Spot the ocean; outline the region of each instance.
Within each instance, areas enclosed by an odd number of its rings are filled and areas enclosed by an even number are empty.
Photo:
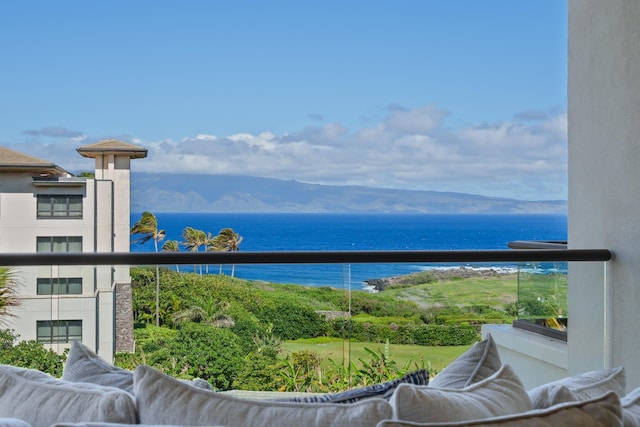
[[[508,242],[516,240],[567,240],[567,215],[541,214],[489,215],[439,214],[315,214],[187,213],[157,213],[158,227],[166,232],[166,240],[182,241],[182,232],[185,227],[192,227],[216,235],[223,228],[231,228],[243,238],[239,251],[311,251],[334,250],[433,250],[508,249]],[[402,275],[434,268],[450,268],[451,265],[424,265],[402,263],[398,264],[362,264],[340,265],[315,264],[303,265],[235,265],[235,276],[244,279],[315,286],[349,287],[353,289],[368,289],[364,280]],[[154,251],[152,241],[144,245],[131,245],[131,252]],[[494,266],[473,265],[477,268],[497,267],[502,268],[516,268],[508,265]],[[220,266],[204,267],[211,273],[218,273]],[[140,219],[140,213],[132,213],[131,225]],[[180,266],[181,271],[193,271],[193,266]],[[231,266],[222,266],[224,274],[230,274]]]

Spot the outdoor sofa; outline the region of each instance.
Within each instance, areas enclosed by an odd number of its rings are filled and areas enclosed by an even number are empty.
[[[458,426],[640,426],[640,388],[625,394],[625,372],[622,367],[589,372],[526,390],[511,366],[502,363],[493,340],[488,336],[484,340],[475,344],[430,381],[426,371],[416,371],[394,381],[332,394],[243,393],[241,398],[237,393],[211,391],[202,382],[178,380],[147,366],[139,366],[133,372],[114,367],[80,343],[73,342],[61,380],[39,371],[0,365],[0,427],[97,426],[121,427],[131,425],[216,426],[337,426],[359,427]]]

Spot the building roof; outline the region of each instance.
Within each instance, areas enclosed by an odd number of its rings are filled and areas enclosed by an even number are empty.
[[[52,162],[44,160],[4,147],[0,147],[0,169],[14,171],[18,170],[31,171],[37,171],[49,173],[57,175],[71,175],[70,173]]]
[[[147,149],[136,145],[127,143],[113,139],[106,139],[95,143],[77,148],[77,150],[83,157],[95,158],[97,154],[128,154],[130,158],[143,158],[147,156]]]

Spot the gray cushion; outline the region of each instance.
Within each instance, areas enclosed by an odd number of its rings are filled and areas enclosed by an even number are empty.
[[[91,422],[87,422],[85,423],[60,423],[50,426],[53,427],[139,427],[139,424],[123,424],[113,423]],[[180,426],[160,424],[156,425],[151,425],[147,424],[143,426],[146,427],[182,427]]]
[[[71,345],[63,371],[61,379],[73,382],[85,382],[107,386],[115,387],[133,393],[133,372],[116,367],[103,359],[90,349],[78,341],[74,340]]]
[[[463,421],[514,414],[532,410],[532,405],[530,399],[520,380],[508,365],[504,365],[501,369],[492,376],[463,389],[443,389],[402,384],[397,389],[390,401],[394,408],[396,419],[405,421],[424,422],[436,422]]]
[[[31,427],[31,425],[25,421],[13,418],[0,418],[0,427]]]
[[[119,368],[104,360],[86,346],[78,341],[74,340],[71,345],[69,353],[63,370],[62,379],[67,381],[76,382],[84,382],[119,388],[133,394],[133,372],[125,369]],[[191,384],[200,388],[211,390],[212,388],[208,382],[202,379],[193,379]]]
[[[99,421],[119,423],[136,423],[137,419],[136,407],[131,395],[117,388],[107,387],[85,383],[74,383],[56,379],[40,371],[20,368],[0,364],[0,417],[21,419],[29,423],[34,427],[47,427],[58,422],[72,422]]]
[[[147,366],[138,366],[134,372],[134,391],[141,424],[168,424],[198,426],[222,425],[227,427],[242,426],[250,426],[255,427],[281,425],[319,427],[341,425],[352,427],[366,427],[375,426],[379,421],[392,418],[393,410],[389,402],[375,398],[352,404],[322,404],[248,400],[200,389],[175,379]]]
[[[468,350],[457,358],[432,379],[429,385],[436,388],[463,388],[492,376],[501,368],[502,363],[498,353],[497,346],[492,338],[489,334],[486,339],[475,344]]]
[[[640,387],[634,390],[622,398],[621,402],[623,410],[624,424],[625,427],[631,427],[640,426]]]
[[[621,367],[616,368],[604,369],[591,371],[583,374],[567,377],[557,381],[551,382],[529,390],[529,394],[535,409],[542,409],[550,407],[560,403],[564,403],[579,400],[586,400],[598,397],[610,391],[614,392],[621,397],[625,394],[626,381],[625,370]],[[567,390],[571,392],[567,394]]]
[[[377,427],[491,427],[547,427],[570,426],[593,427],[613,427],[622,426],[621,410],[620,401],[617,395],[612,392],[598,398],[586,401],[559,405],[543,410],[534,410],[508,416],[496,417],[480,420],[438,423],[423,423],[396,421],[384,421],[378,424]]]

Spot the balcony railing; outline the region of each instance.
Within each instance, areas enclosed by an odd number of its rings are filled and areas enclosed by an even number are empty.
[[[518,264],[518,292],[517,297],[518,317],[513,323],[514,327],[537,333],[563,341],[567,341],[568,321],[568,264],[564,261],[548,261],[544,262],[531,262]],[[518,250],[567,249],[567,241],[514,241],[507,244],[510,248]]]
[[[0,266],[16,267],[24,272],[24,276],[33,282],[26,293],[30,308],[22,314],[21,325],[33,329],[37,319],[37,333],[39,338],[50,336],[49,347],[61,351],[69,344],[60,343],[59,336],[68,337],[78,328],[86,329],[113,328],[113,325],[98,325],[101,321],[99,311],[114,311],[116,303],[99,296],[99,290],[86,283],[113,283],[125,281],[115,267],[144,266],[161,266],[165,269],[185,271],[195,265],[216,266],[211,271],[212,275],[218,273],[217,265],[254,266],[259,272],[260,266],[308,264],[338,265],[344,267],[332,270],[341,276],[331,280],[337,285],[345,283],[344,266],[355,268],[359,264],[414,264],[424,266],[478,267],[507,265],[518,268],[517,278],[508,280],[517,280],[517,298],[533,295],[542,302],[555,298],[563,316],[567,316],[566,301],[566,280],[558,286],[547,277],[542,283],[528,280],[526,276],[531,268],[545,264],[560,265],[576,262],[605,262],[611,260],[613,254],[607,249],[569,249],[561,242],[513,243],[514,249],[502,250],[393,251],[224,252],[94,253],[0,253]],[[85,283],[79,294],[58,295],[53,289],[71,288],[78,285],[68,279],[83,276]],[[35,284],[36,278],[51,277],[50,283],[42,284],[43,288],[52,289],[51,295],[41,295]],[[394,330],[389,324],[390,335],[403,333],[403,326],[394,324]],[[523,313],[521,319],[528,325],[537,313]],[[82,321],[77,325],[67,323],[81,318],[69,318],[70,313],[81,313]],[[149,306],[146,321],[150,324],[155,323],[151,316],[153,308]],[[101,337],[97,333],[90,341],[95,339],[95,346],[99,347]],[[94,304],[85,300],[94,296],[94,291],[98,299]],[[350,350],[344,350],[344,359],[351,358]],[[549,282],[556,286],[549,292]],[[413,361],[423,355],[415,354]],[[351,307],[351,296],[349,295],[349,311]],[[347,298],[346,285],[343,290]]]
[[[444,250],[406,251],[320,251],[236,252],[191,252],[177,253],[173,252],[115,253],[0,253],[0,266],[72,265],[141,265],[246,264],[346,264],[369,263],[419,263],[423,264],[446,263],[507,263],[534,262],[609,261],[612,257],[611,251],[604,249],[516,249],[512,250]]]

